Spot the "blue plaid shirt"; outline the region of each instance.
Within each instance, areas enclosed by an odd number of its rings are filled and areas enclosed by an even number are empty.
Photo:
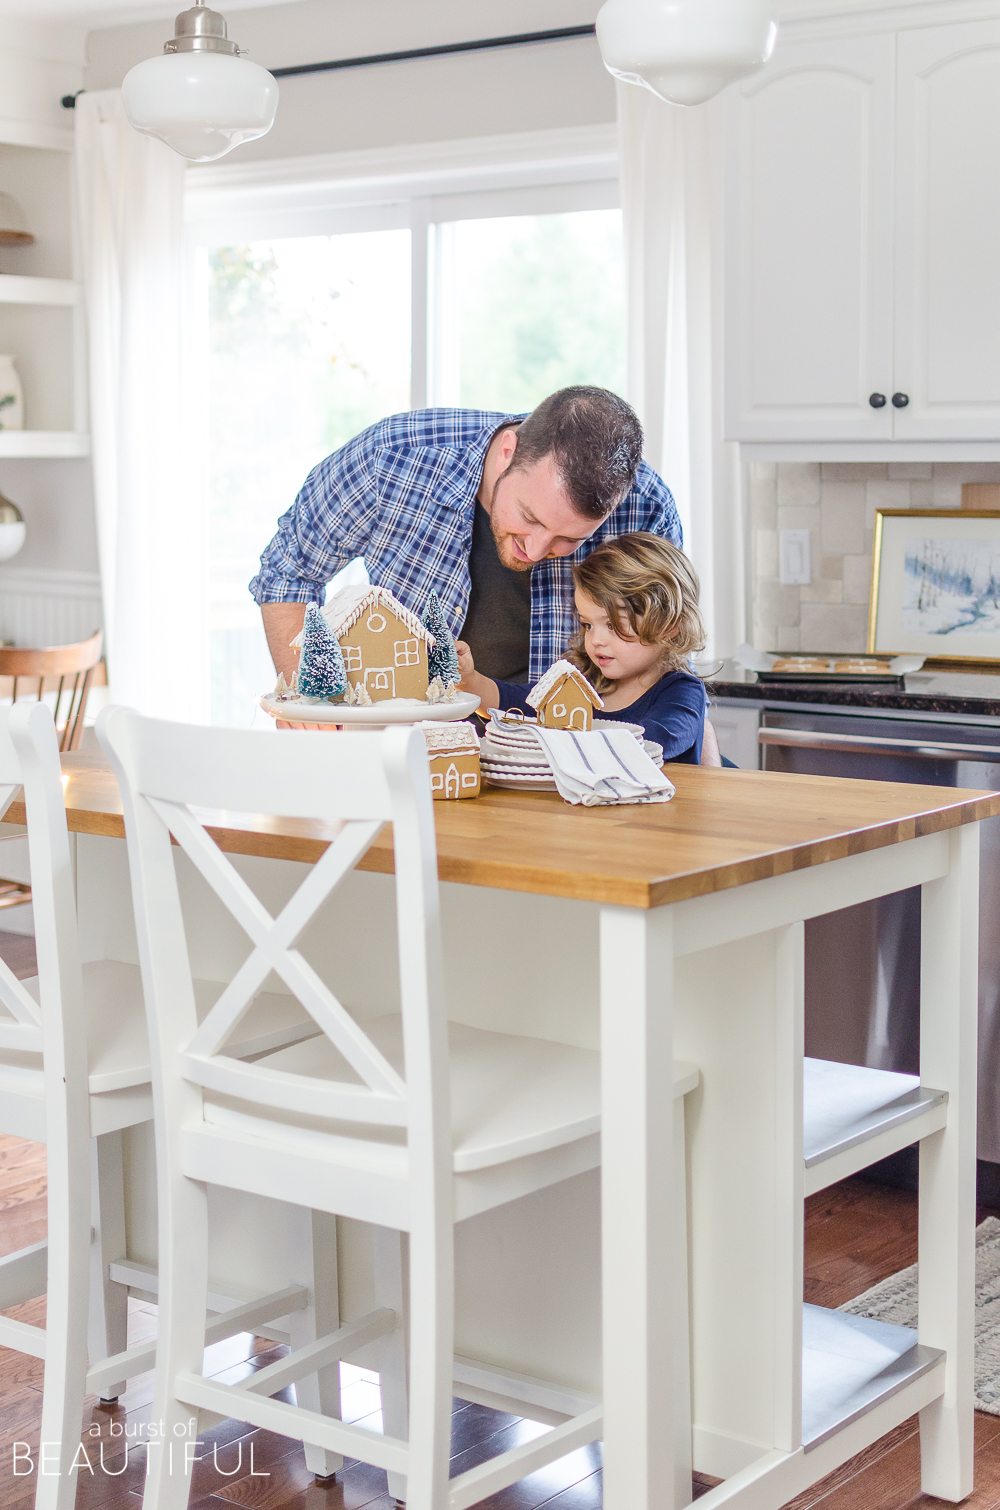
[[[278,532],[261,557],[261,570],[249,585],[256,602],[325,602],[325,584],[354,558],[363,556],[371,582],[388,587],[410,610],[422,614],[430,591],[435,589],[457,637],[465,621],[470,589],[469,563],[476,498],[487,448],[500,426],[521,421],[526,415],[442,408],[413,411],[391,416],[368,428],[311,470],[292,507],[278,520]],[[657,474],[643,461],[632,490],[589,539],[570,556],[538,562],[531,571],[530,675],[533,682],[565,651],[575,628],[571,568],[604,539],[637,530],[651,531],[681,545],[681,526],[672,495]]]

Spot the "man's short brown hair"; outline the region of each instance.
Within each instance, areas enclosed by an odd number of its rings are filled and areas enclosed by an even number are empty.
[[[603,388],[575,385],[558,391],[541,402],[522,423],[517,433],[517,447],[509,470],[523,470],[551,455],[575,509],[588,520],[602,521],[623,499],[634,483],[642,452],[643,432],[635,412],[621,397]]]

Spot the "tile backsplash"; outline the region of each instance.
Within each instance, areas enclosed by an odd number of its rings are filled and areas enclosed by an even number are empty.
[[[1000,464],[813,463],[753,463],[749,464],[753,591],[753,644],[763,651],[864,651],[866,643],[875,510],[890,508],[960,508],[963,482],[1000,483]],[[779,580],[779,530],[810,530],[811,584],[785,587]]]

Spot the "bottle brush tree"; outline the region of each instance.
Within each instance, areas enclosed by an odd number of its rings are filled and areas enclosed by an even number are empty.
[[[460,680],[458,660],[455,643],[441,604],[436,593],[431,591],[422,618],[423,625],[436,640],[428,655],[428,675],[431,680],[438,676],[445,687]]]
[[[331,700],[343,694],[347,686],[347,677],[340,645],[319,608],[313,603],[306,608],[297,676],[297,689],[300,695]]]

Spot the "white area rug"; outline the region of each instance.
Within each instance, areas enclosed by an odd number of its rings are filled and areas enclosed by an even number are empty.
[[[988,1218],[976,1229],[975,1334],[975,1403],[978,1410],[1000,1416],[1000,1219]],[[917,1264],[900,1271],[839,1308],[848,1313],[913,1328],[917,1327]]]

